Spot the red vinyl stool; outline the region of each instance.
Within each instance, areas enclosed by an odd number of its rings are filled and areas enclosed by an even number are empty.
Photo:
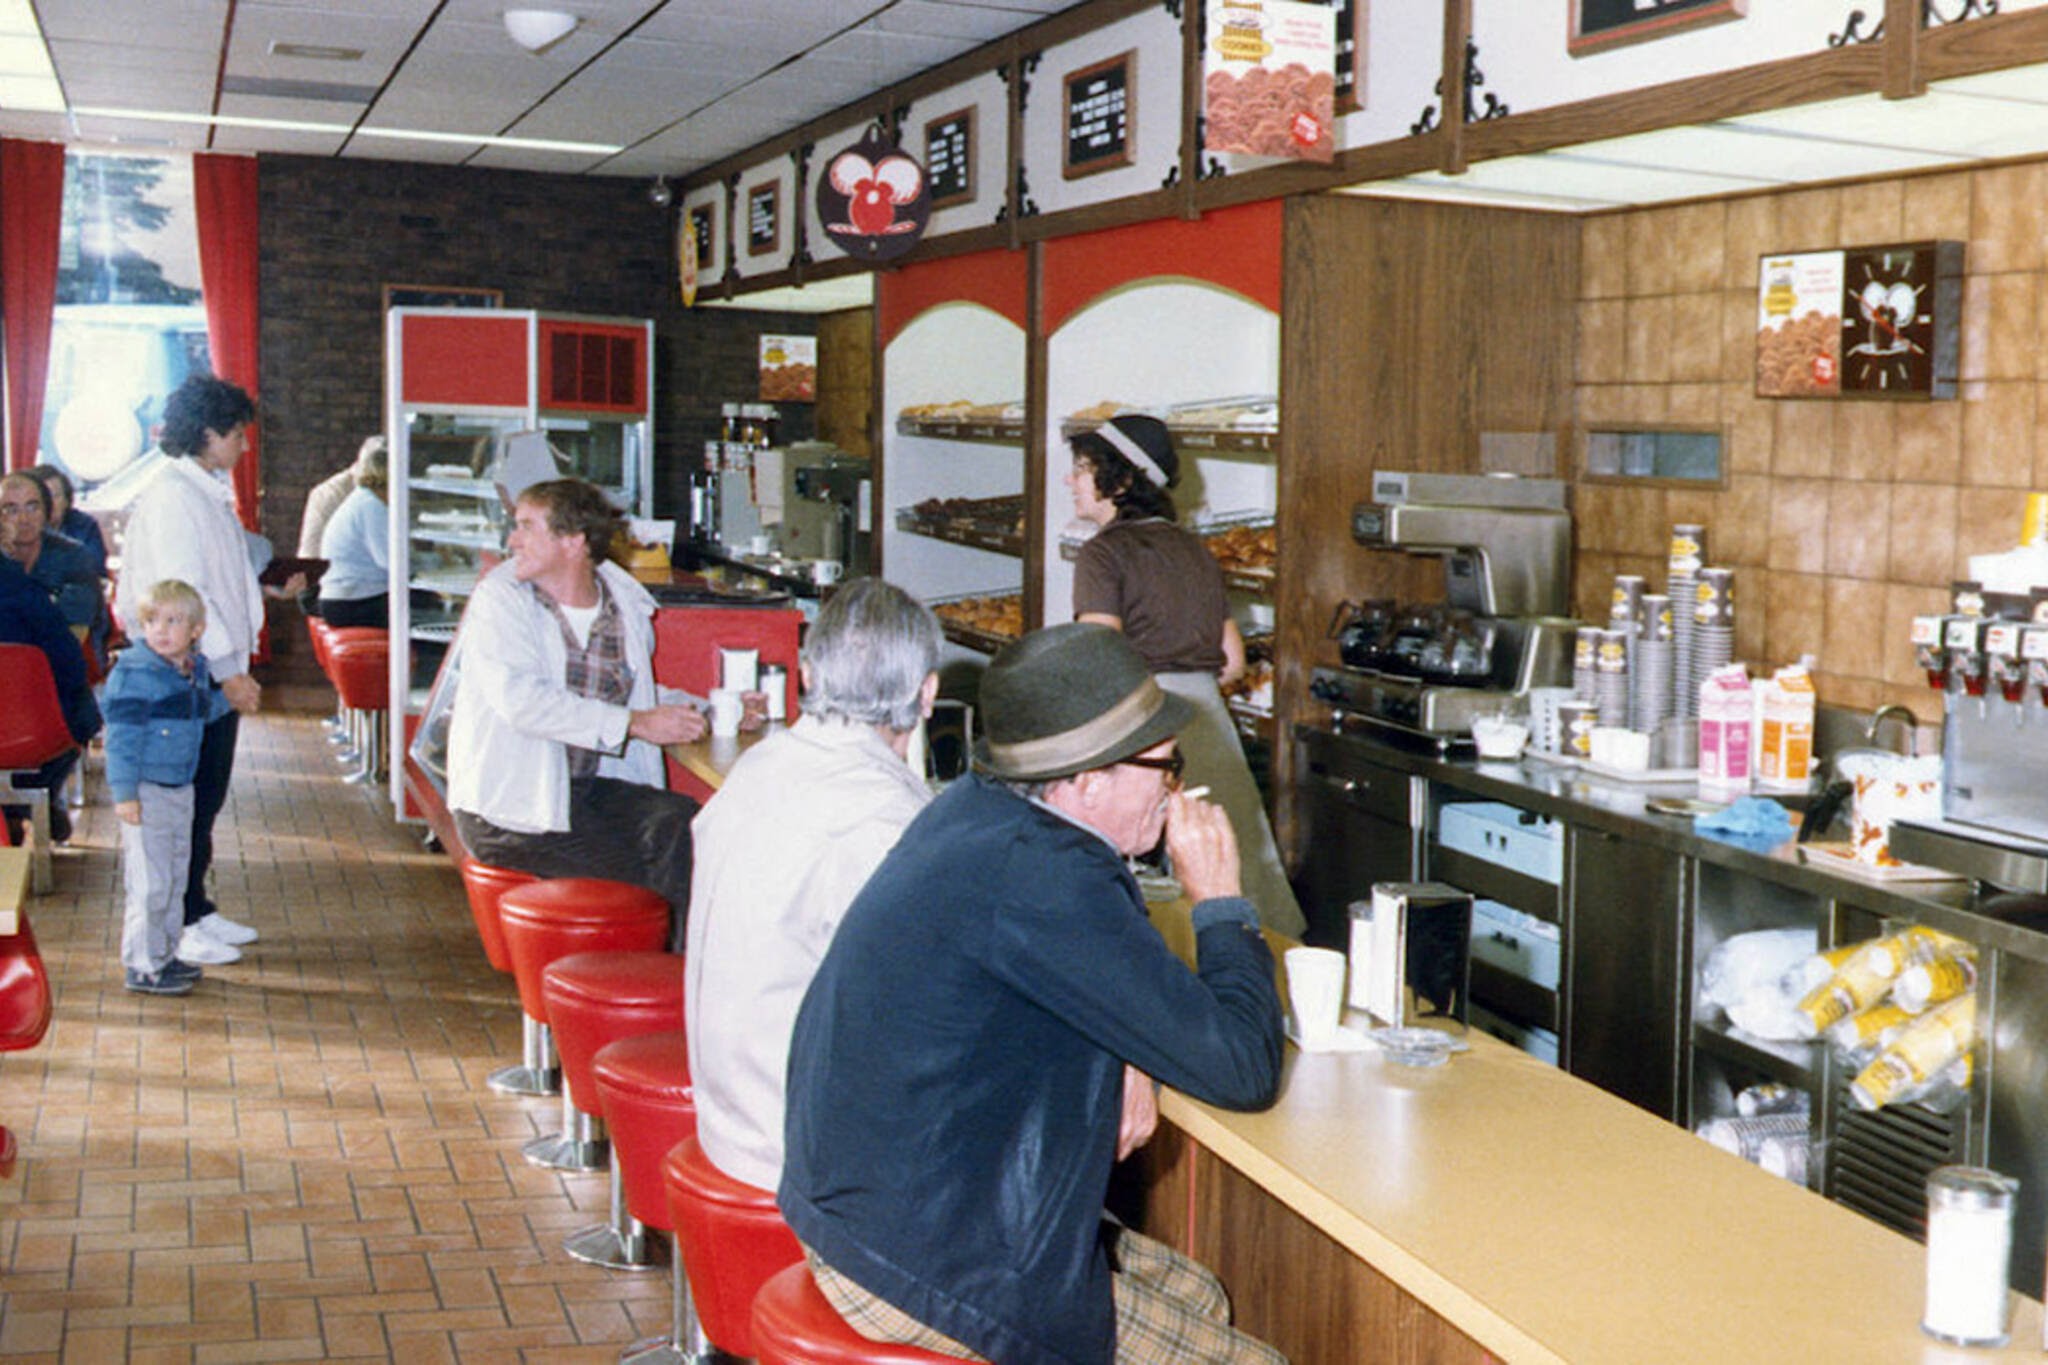
[[[592,1065],[597,1052],[608,1043],[645,1034],[677,1030],[683,1026],[684,977],[682,956],[661,951],[596,951],[575,953],[549,963],[541,976],[546,1017],[558,1050],[566,1098],[588,1122],[598,1142],[606,1137]],[[564,1251],[574,1259],[614,1269],[635,1270],[654,1268],[658,1263],[640,1222],[627,1211],[619,1161],[606,1142],[610,1187],[609,1221],[574,1232],[564,1243]]]
[[[320,616],[305,616],[312,657],[320,672],[332,682],[329,654],[329,647],[333,630]],[[321,721],[329,743],[338,747],[347,745],[347,714],[337,691],[335,712]]]
[[[383,771],[383,732],[389,697],[390,639],[388,631],[372,627],[330,628],[327,647],[328,671],[344,710],[358,768],[347,780],[359,783],[373,783]]]
[[[495,970],[512,973],[512,961],[503,934],[500,916],[500,899],[506,891],[539,880],[530,874],[481,862],[466,854],[458,854],[457,863],[472,914],[488,961]]]
[[[764,1283],[780,1269],[803,1262],[803,1249],[781,1216],[772,1192],[734,1180],[716,1167],[694,1135],[677,1144],[664,1159],[663,1175],[674,1234],[704,1335],[720,1351],[743,1358],[755,1356],[750,1317],[753,1301]]]
[[[676,1030],[622,1039],[604,1045],[593,1058],[592,1073],[622,1180],[629,1214],[648,1227],[673,1234],[662,1171],[664,1157],[682,1140],[695,1134],[696,1113],[689,1075],[686,1033]],[[680,1365],[701,1360],[709,1353],[690,1305],[682,1257],[672,1254],[672,1328],[668,1337],[639,1341],[620,1353],[619,1360],[637,1365]]]
[[[930,1362],[958,1362],[958,1358],[899,1344],[870,1341],[848,1325],[816,1286],[807,1264],[799,1263],[772,1274],[756,1297],[751,1314],[752,1340],[758,1365],[926,1365]]]
[[[0,938],[0,1052],[20,1050],[34,1046],[44,1037],[52,1017],[52,994],[49,979],[25,910],[18,913],[17,932]],[[0,1125],[0,1179],[12,1176],[17,1146],[10,1130]],[[0,846],[6,843],[4,828],[0,828]]]
[[[542,975],[549,962],[571,954],[594,950],[654,950],[667,943],[670,914],[666,901],[650,889],[601,879],[563,878],[537,881],[505,891],[499,900],[500,922],[523,1010],[523,1065],[493,1075],[487,1082],[504,1093],[562,1095],[563,1127],[558,1135],[534,1139],[522,1149],[529,1162],[552,1169],[595,1170],[603,1164],[603,1153],[587,1122],[559,1086],[558,1062],[542,993]]]

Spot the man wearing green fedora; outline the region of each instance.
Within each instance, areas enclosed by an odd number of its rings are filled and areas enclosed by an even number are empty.
[[[1079,622],[1032,633],[997,655],[980,684],[985,771],[955,784],[915,819],[849,908],[799,1011],[789,1060],[781,1209],[805,1246],[820,1290],[863,1335],[1006,1365],[1082,1362],[1280,1361],[1278,1352],[1228,1326],[1228,1302],[1213,1274],[1161,1245],[1103,1219],[1111,1167],[1151,1133],[1149,1086],[1126,1087],[1130,1067],[1211,1104],[1250,1110],[1270,1104],[1278,1089],[1283,1040],[1271,957],[1240,886],[1237,847],[1225,813],[1179,792],[1176,734],[1191,716],[1188,703],[1162,690],[1121,633]],[[1189,971],[1153,931],[1125,856],[1149,850],[1162,835],[1193,908],[1200,971]]]

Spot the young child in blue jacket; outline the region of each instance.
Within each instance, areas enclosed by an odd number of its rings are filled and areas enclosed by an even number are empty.
[[[194,806],[193,785],[204,727],[225,704],[210,683],[205,657],[196,649],[205,627],[205,606],[197,590],[181,580],[165,579],[147,589],[140,602],[141,639],[120,653],[103,690],[105,773],[121,825],[124,903],[121,955],[126,990],[145,994],[182,995],[190,992],[204,974],[200,967],[176,959],[175,952],[183,927],[183,906]]]

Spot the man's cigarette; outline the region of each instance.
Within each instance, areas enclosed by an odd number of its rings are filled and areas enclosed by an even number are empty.
[[[1189,800],[1205,798],[1210,792],[1210,787],[1205,785],[1184,790],[1182,794],[1184,798]]]

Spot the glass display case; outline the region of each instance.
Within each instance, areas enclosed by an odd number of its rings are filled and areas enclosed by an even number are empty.
[[[391,650],[390,752],[405,753],[476,584],[503,556],[510,518],[498,485],[498,464],[510,437],[542,432],[560,475],[587,478],[630,515],[650,515],[652,324],[645,321],[573,318],[497,309],[396,308],[387,316],[386,429],[391,461],[390,630],[407,648]],[[402,765],[393,765],[391,799],[407,818],[421,813],[407,798]]]

